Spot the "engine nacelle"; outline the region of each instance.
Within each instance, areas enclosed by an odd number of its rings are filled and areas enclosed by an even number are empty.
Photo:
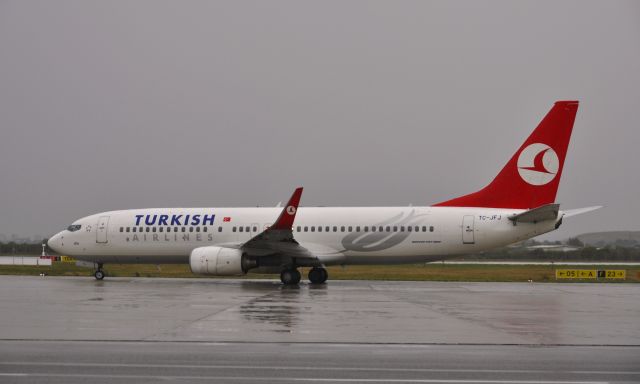
[[[256,266],[255,262],[247,257],[241,250],[237,249],[213,246],[195,248],[190,255],[190,268],[193,273],[198,274],[225,276],[239,275],[246,274],[248,270]]]

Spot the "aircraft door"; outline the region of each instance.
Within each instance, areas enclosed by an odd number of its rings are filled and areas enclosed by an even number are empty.
[[[462,230],[462,234],[463,244],[475,244],[474,233],[474,215],[465,215],[463,218]]]
[[[109,216],[101,216],[98,220],[96,235],[96,242],[99,243],[107,243],[108,239],[107,237],[108,233],[108,228]]]

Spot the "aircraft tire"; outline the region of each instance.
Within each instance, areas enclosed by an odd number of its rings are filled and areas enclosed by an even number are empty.
[[[313,284],[321,284],[325,283],[328,277],[328,273],[325,268],[318,267],[314,267],[309,271],[308,275],[309,281]]]
[[[296,269],[286,269],[281,272],[280,277],[282,283],[286,285],[296,285],[300,282],[301,278],[301,276],[300,272]]]
[[[97,280],[103,280],[105,276],[105,273],[100,269],[99,269],[95,271],[94,276],[96,279]]]

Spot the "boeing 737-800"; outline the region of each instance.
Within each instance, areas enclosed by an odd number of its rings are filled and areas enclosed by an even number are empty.
[[[554,203],[578,106],[578,101],[558,101],[490,184],[477,192],[429,206],[415,207],[299,207],[303,188],[297,188],[284,208],[165,208],[109,211],[82,218],[48,240],[49,247],[59,253],[95,263],[95,279],[104,279],[103,265],[107,263],[189,263],[193,273],[219,276],[242,275],[253,269],[279,274],[283,284],[298,284],[302,277],[297,267],[311,267],[308,276],[311,283],[322,284],[329,278],[325,265],[413,263],[435,261],[458,255],[480,252],[528,239],[557,229],[566,217],[598,208],[592,207],[563,212]]]

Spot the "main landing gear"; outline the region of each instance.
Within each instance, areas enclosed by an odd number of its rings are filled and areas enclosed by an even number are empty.
[[[290,268],[282,271],[280,275],[281,282],[285,285],[297,285],[301,280],[301,273],[295,268]],[[319,267],[314,267],[309,271],[308,275],[309,281],[313,284],[321,284],[325,283],[328,278],[328,273],[325,268]]]
[[[300,273],[297,269],[293,268],[289,269],[286,269],[281,272],[280,276],[281,282],[285,285],[296,285],[300,282],[301,278],[301,274]]]
[[[321,284],[325,283],[328,278],[328,273],[325,268],[319,267],[314,267],[309,271],[308,276],[309,279],[312,284]]]
[[[103,265],[102,263],[98,263],[98,267],[94,274],[95,279],[98,280],[103,280],[105,276],[105,274],[103,270],[102,269]]]

